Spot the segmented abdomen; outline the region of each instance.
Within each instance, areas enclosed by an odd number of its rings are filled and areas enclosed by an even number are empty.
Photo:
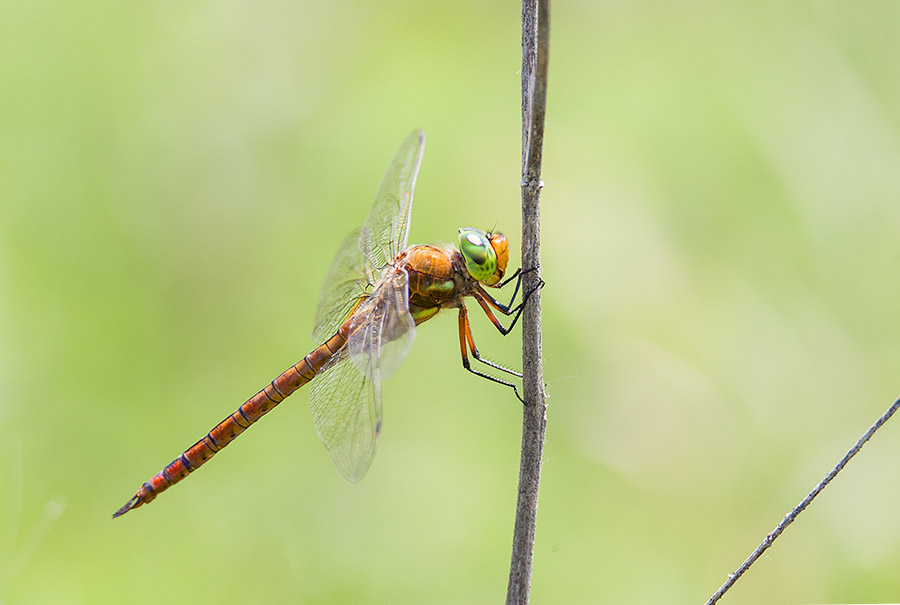
[[[114,518],[155,499],[157,495],[183,479],[202,465],[288,396],[312,379],[324,365],[347,342],[347,323],[336,334],[274,380],[211,430],[206,436],[189,448],[165,468],[143,484],[129,502],[113,515]]]

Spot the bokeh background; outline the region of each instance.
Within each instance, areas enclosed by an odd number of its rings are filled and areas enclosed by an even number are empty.
[[[385,387],[385,425],[376,460],[364,481],[352,486],[339,477],[314,432],[305,392],[297,393],[205,468],[152,504],[113,522],[110,517],[146,479],[308,350],[318,290],[336,246],[365,216],[382,172],[402,138],[416,126],[427,130],[428,144],[414,206],[411,242],[451,241],[460,225],[495,226],[519,246],[519,5],[511,2],[92,2],[49,0],[0,4],[0,603],[498,603],[505,595],[517,480],[521,409],[509,391],[469,375],[461,368],[452,313],[422,326],[412,355]],[[554,4],[543,201],[544,351],[550,408],[532,593],[534,603],[702,603],[900,392],[900,44],[900,2],[886,1],[601,2],[587,0]],[[900,425],[894,420],[729,594],[728,604],[900,601]],[[473,308],[478,346],[496,360],[519,366],[518,335],[503,340]]]

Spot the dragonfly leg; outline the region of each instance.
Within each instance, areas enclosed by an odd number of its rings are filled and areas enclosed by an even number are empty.
[[[478,376],[505,386],[512,388],[517,398],[524,404],[525,402],[519,393],[517,386],[511,382],[496,377],[476,369],[471,366],[468,357],[468,352],[470,349],[476,360],[499,370],[521,378],[521,373],[511,370],[493,362],[482,358],[478,352],[472,336],[467,312],[465,307],[461,305],[459,312],[459,330],[460,346],[463,366],[468,371]]]
[[[533,289],[525,293],[522,300],[516,307],[512,308],[508,305],[504,305],[495,300],[481,288],[476,289],[474,297],[478,302],[489,319],[503,336],[508,335],[512,330],[520,317],[525,305],[532,294],[543,287],[545,283],[542,279]],[[493,311],[494,308],[507,316],[514,315],[513,319],[508,327],[504,326]]]
[[[516,269],[516,271],[505,280],[493,287],[498,288],[502,288],[515,279],[516,281],[516,285],[509,303],[505,305],[494,300],[498,309],[509,309],[512,307],[520,289],[522,278],[525,274],[538,270],[538,267],[533,267],[524,271],[520,268]]]
[[[465,319],[465,333],[466,339],[469,349],[472,353],[473,357],[478,361],[493,368],[522,379],[522,374],[519,372],[505,367],[485,358],[481,357],[474,342],[468,317],[467,312],[464,311]]]
[[[506,306],[510,308],[513,304],[520,289],[523,274],[529,272],[527,271],[523,272],[519,267],[514,273],[505,280],[494,286],[499,289],[505,286],[514,279],[516,280],[516,284],[509,302]]]

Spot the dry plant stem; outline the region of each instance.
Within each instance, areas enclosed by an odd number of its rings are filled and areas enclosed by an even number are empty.
[[[538,268],[525,274],[523,286],[526,292],[534,291],[525,307],[523,315],[523,379],[524,395],[522,444],[516,518],[506,604],[528,604],[530,590],[542,455],[546,425],[545,395],[542,374],[541,330],[541,291],[536,289],[540,281],[540,217],[541,165],[546,96],[549,32],[549,0],[524,0],[522,14],[523,31],[522,40],[522,99],[523,133],[522,206],[523,219],[522,264],[523,269]]]
[[[719,600],[755,561],[771,546],[774,541],[820,493],[861,449],[880,427],[888,421],[900,407],[900,399],[897,399],[879,419],[863,434],[857,442],[833,468],[797,506],[789,512],[773,531],[767,535],[763,541],[735,572],[729,575],[728,579],[708,601],[706,605],[712,605],[718,602]]]

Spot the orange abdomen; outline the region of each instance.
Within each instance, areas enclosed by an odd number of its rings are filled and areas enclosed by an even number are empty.
[[[199,467],[292,393],[310,381],[322,368],[346,343],[350,328],[348,320],[336,334],[274,380],[217,425],[203,438],[185,451],[181,455],[142,485],[131,499],[113,515],[114,518],[155,499],[157,495],[183,479]]]

